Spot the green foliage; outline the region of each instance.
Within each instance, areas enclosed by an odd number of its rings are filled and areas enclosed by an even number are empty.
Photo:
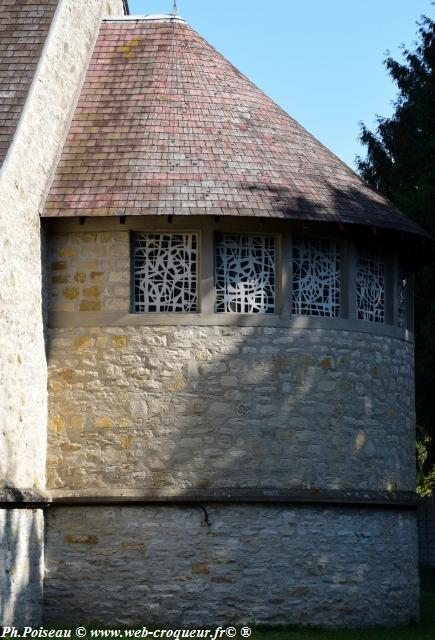
[[[428,456],[428,452],[431,442],[431,438],[424,430],[417,427],[417,493],[421,496],[430,496],[432,493],[435,486],[435,468],[433,464],[429,464]]]
[[[388,198],[402,211],[435,237],[435,21],[423,16],[418,24],[418,41],[413,52],[403,48],[404,61],[400,63],[389,57],[384,61],[388,72],[397,85],[398,91],[394,113],[391,118],[377,117],[377,128],[373,134],[362,123],[360,139],[367,148],[366,159],[357,158],[358,170],[364,179]],[[416,404],[418,429],[419,487],[426,492],[435,485],[435,268],[432,263],[417,274],[415,290],[416,352]]]

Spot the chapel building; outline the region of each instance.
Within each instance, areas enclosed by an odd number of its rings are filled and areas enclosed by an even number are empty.
[[[415,486],[415,438],[413,312],[413,273],[429,259],[431,241],[425,232],[372,189],[216,51],[178,15],[131,16],[122,0],[0,0],[0,271],[2,382],[0,445],[0,536],[1,546],[0,624],[76,624],[88,621],[117,624],[225,625],[258,622],[350,627],[405,624],[417,620],[419,592]]]

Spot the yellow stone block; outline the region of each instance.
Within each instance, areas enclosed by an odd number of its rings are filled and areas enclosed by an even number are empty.
[[[93,535],[67,535],[64,537],[64,541],[71,544],[83,544],[92,545],[98,543],[98,537]]]
[[[85,232],[87,233],[82,233],[80,238],[82,242],[91,243],[97,242],[97,233],[95,232]]]
[[[73,376],[73,370],[69,369],[65,369],[61,370],[57,373],[58,377],[66,381],[68,381],[72,380]]]
[[[75,415],[76,416],[72,416],[71,421],[71,427],[74,429],[81,429],[84,427],[85,421],[83,417]]]
[[[80,311],[100,311],[101,309],[101,303],[96,301],[86,300],[81,302],[80,307]]]
[[[61,433],[65,432],[66,428],[65,422],[64,421],[60,416],[56,415],[49,419],[48,424],[48,430],[54,433]]]
[[[320,364],[325,369],[331,369],[333,365],[332,359],[328,357],[328,358],[323,359]]]
[[[119,335],[117,336],[113,336],[112,341],[112,345],[116,348],[122,348],[127,347],[128,343],[128,339],[127,336]]]
[[[91,281],[92,280],[98,282],[100,282],[102,279],[104,275],[104,273],[102,272],[92,271],[90,274]]]
[[[95,425],[98,428],[112,428],[113,426],[113,419],[108,416],[102,416],[96,420]]]
[[[121,445],[123,449],[130,449],[132,444],[132,440],[131,436],[124,436],[121,441]]]
[[[68,287],[70,288],[65,288],[63,291],[63,297],[69,300],[73,300],[78,298],[80,293],[78,287]]]
[[[53,284],[67,284],[69,280],[69,276],[67,275],[64,275],[60,276],[53,276],[52,280]]]
[[[111,232],[107,232],[107,231],[105,232],[100,232],[99,234],[99,238],[100,242],[105,242],[103,243],[110,242],[112,238],[112,236]]]
[[[98,348],[103,348],[107,346],[108,342],[108,338],[104,336],[99,336],[101,337],[97,337],[95,343]]]
[[[89,287],[84,289],[82,294],[86,297],[96,298],[100,297],[101,293],[101,289],[99,287],[93,286],[94,287]]]
[[[207,575],[210,573],[210,569],[209,564],[205,563],[200,563],[192,565],[192,573],[195,574],[200,574]]]
[[[74,280],[78,283],[84,283],[86,279],[86,273],[82,272],[77,272],[74,276]]]
[[[83,269],[97,269],[98,267],[98,261],[96,260],[83,260],[79,263],[79,267]]]
[[[50,391],[55,392],[60,391],[63,389],[63,385],[59,382],[55,380],[51,379],[50,381],[49,379],[48,387]]]
[[[73,257],[77,255],[77,253],[76,249],[65,247],[67,248],[58,249],[57,251],[57,255],[61,257]]]
[[[60,303],[62,302],[55,302],[57,303],[53,303],[52,308],[53,311],[62,312],[71,312],[75,310],[75,306],[73,302],[66,302]]]
[[[84,349],[89,348],[92,344],[92,339],[88,337],[79,337],[81,338],[77,338],[74,342],[74,347],[77,349]]]

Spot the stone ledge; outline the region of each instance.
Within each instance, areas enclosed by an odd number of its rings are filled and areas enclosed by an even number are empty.
[[[400,508],[416,508],[417,502],[416,495],[412,492],[363,491],[307,489],[301,490],[281,489],[272,487],[262,489],[240,488],[230,488],[199,490],[191,490],[183,492],[176,492],[153,490],[121,490],[117,492],[109,493],[103,490],[74,491],[70,490],[53,490],[49,493],[52,506],[91,506],[117,504],[117,505],[164,504],[227,503],[294,504],[321,504],[374,506]]]
[[[199,326],[267,327],[286,328],[293,331],[306,330],[323,330],[344,331],[396,338],[413,344],[414,338],[410,331],[387,324],[372,323],[362,320],[353,320],[341,318],[329,318],[309,316],[288,316],[281,314],[265,314],[259,319],[255,314],[211,313],[171,313],[161,314],[131,313],[124,311],[89,311],[72,312],[64,311],[52,311],[49,318],[49,325],[50,329],[69,328],[102,327],[162,327],[183,326],[190,327]]]
[[[273,488],[260,489],[242,488],[229,488],[202,490],[191,490],[183,493],[157,490],[121,490],[109,493],[103,490],[50,490],[43,492],[30,489],[18,489],[10,488],[0,489],[0,508],[40,508],[52,506],[84,506],[170,504],[168,505],[207,503],[236,504],[299,504],[382,507],[413,509],[417,507],[418,501],[415,493],[406,491],[391,492],[383,491],[371,491],[304,489],[297,490]]]
[[[22,489],[7,487],[3,488],[0,488],[0,508],[38,508],[46,506],[51,502],[51,498],[47,492],[33,489]]]

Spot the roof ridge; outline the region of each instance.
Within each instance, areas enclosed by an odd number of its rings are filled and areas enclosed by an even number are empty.
[[[135,15],[113,16],[105,16],[101,21],[106,22],[163,22],[182,23],[187,24],[185,20],[181,16],[177,15],[169,14],[148,14],[146,15]]]

